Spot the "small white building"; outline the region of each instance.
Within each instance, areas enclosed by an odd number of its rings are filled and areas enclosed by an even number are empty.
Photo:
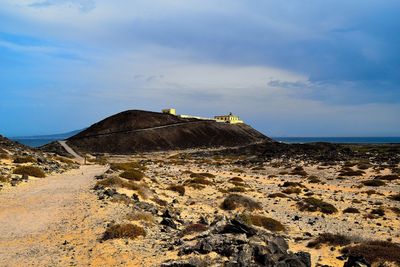
[[[231,113],[230,113],[227,115],[215,116],[214,119],[218,122],[223,122],[232,124],[243,123],[245,122],[238,117],[239,116],[234,115]]]

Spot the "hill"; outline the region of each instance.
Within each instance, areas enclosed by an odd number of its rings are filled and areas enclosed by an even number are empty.
[[[72,137],[68,138],[68,144],[79,151],[97,153],[104,153],[127,154],[137,152],[144,152],[174,150],[196,148],[229,147],[248,145],[256,142],[272,140],[245,124],[232,124],[222,123],[211,120],[202,120],[191,118],[181,118],[173,115],[146,111],[134,110],[129,110],[109,117],[91,126],[85,130]]]

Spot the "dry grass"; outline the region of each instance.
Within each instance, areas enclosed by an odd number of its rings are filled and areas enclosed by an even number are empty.
[[[214,175],[210,173],[191,173],[190,176],[192,178],[215,178],[215,175]]]
[[[246,208],[246,209],[251,211],[253,210],[260,209],[262,208],[261,204],[248,197],[237,194],[231,194],[225,198],[220,207],[225,210],[234,210],[240,207]]]
[[[400,179],[399,175],[395,174],[390,174],[392,175],[383,175],[377,176],[373,179],[376,180],[374,179],[382,180],[391,181]]]
[[[15,163],[21,164],[26,163],[36,163],[37,161],[37,159],[32,156],[19,156],[21,157],[17,157],[12,161]]]
[[[308,211],[312,212],[319,211],[326,214],[332,214],[337,212],[338,211],[333,205],[318,199],[311,197],[302,200],[298,202],[298,206],[301,211]]]
[[[349,207],[345,209],[344,208],[343,213],[354,213],[352,214],[356,213],[360,213],[360,212],[357,208],[351,207]]]
[[[377,179],[373,179],[375,180],[369,180],[361,182],[366,186],[371,186],[375,187],[387,185],[386,184],[384,181]]]
[[[307,173],[302,166],[298,166],[294,168],[290,173],[290,174],[294,175],[307,176]]]
[[[260,215],[246,214],[239,215],[246,223],[262,227],[270,231],[276,232],[285,230],[285,228],[283,224],[276,220],[265,216]]]
[[[127,219],[131,221],[142,221],[147,222],[153,224],[155,223],[155,219],[153,215],[152,214],[148,212],[143,212],[135,211],[130,213],[126,216],[126,220]]]
[[[144,184],[139,184],[132,181],[125,181],[117,177],[110,177],[105,179],[104,179],[96,183],[96,186],[113,187],[119,187],[124,188],[130,190],[137,191],[140,196],[144,198],[148,198],[149,194],[149,188]]]
[[[110,168],[115,171],[126,171],[130,170],[135,169],[143,171],[147,170],[145,169],[147,168],[140,163],[138,162],[124,162],[122,163],[112,163],[110,164]]]
[[[204,224],[196,223],[195,224],[191,224],[185,227],[185,229],[181,231],[181,236],[189,235],[195,233],[203,232],[207,230],[208,228],[208,226]]]
[[[142,180],[144,176],[144,173],[138,170],[132,169],[122,172],[119,176],[121,177],[129,180],[138,181]]]
[[[393,195],[389,197],[391,199],[396,201],[400,201],[400,193]]]
[[[286,194],[278,192],[279,193],[273,193],[268,195],[269,198],[288,198],[290,197],[286,195]]]
[[[60,162],[67,164],[74,164],[74,161],[70,159],[64,157],[58,156],[56,157],[54,157],[54,159]]]
[[[141,227],[131,224],[116,224],[107,228],[104,234],[102,239],[105,240],[121,238],[125,238],[134,239],[139,236],[144,236],[146,235],[145,230]]]
[[[32,166],[20,166],[13,170],[13,172],[14,174],[25,175],[31,176],[39,178],[43,178],[45,177],[45,173],[44,172],[41,168]]]
[[[354,170],[349,167],[343,167],[340,171],[339,176],[353,177],[354,176],[362,176],[366,173],[364,171],[360,170]]]
[[[282,193],[289,194],[297,194],[301,193],[301,189],[300,188],[292,187],[287,187],[289,188],[285,188],[283,191],[282,189]]]
[[[344,235],[339,234],[323,233],[322,233],[315,239],[311,241],[307,244],[307,247],[312,248],[320,248],[321,244],[325,244],[333,246],[344,246],[349,244],[353,241],[348,237]]]
[[[185,194],[185,187],[182,185],[172,185],[170,186],[166,189],[179,193],[180,196],[184,196]]]
[[[242,193],[246,191],[246,189],[242,186],[236,186],[227,190],[229,191],[227,192],[236,193]]]
[[[2,183],[6,183],[10,181],[10,178],[5,176],[0,175],[0,182]]]
[[[353,245],[348,246],[342,249],[341,252],[347,255],[364,256],[371,264],[375,263],[392,262],[400,265],[400,245],[393,243],[385,241],[367,241],[359,244]]]

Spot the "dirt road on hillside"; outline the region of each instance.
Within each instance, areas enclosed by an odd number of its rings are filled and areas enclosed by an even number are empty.
[[[106,211],[100,207],[95,195],[90,190],[94,183],[93,176],[105,173],[106,167],[93,165],[91,166],[83,166],[78,170],[73,170],[63,174],[40,179],[15,187],[7,188],[0,192],[0,266],[86,266],[91,265],[96,250],[97,240],[104,229],[104,219]]]

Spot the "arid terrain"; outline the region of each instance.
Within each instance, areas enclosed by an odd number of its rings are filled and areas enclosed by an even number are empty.
[[[399,194],[400,188],[398,150],[397,145],[342,147],[320,145],[283,147],[267,145],[268,151],[261,145],[224,149],[187,150],[145,153],[129,155],[86,154],[88,165],[77,165],[83,158],[66,158],[47,152],[30,151],[7,141],[1,161],[2,179],[0,195],[0,266],[7,266],[345,266],[400,266],[400,221]],[[43,179],[14,171],[22,166],[29,166],[47,170]],[[60,166],[51,170],[42,164],[43,158],[53,164]],[[65,150],[62,154],[68,156]]]

